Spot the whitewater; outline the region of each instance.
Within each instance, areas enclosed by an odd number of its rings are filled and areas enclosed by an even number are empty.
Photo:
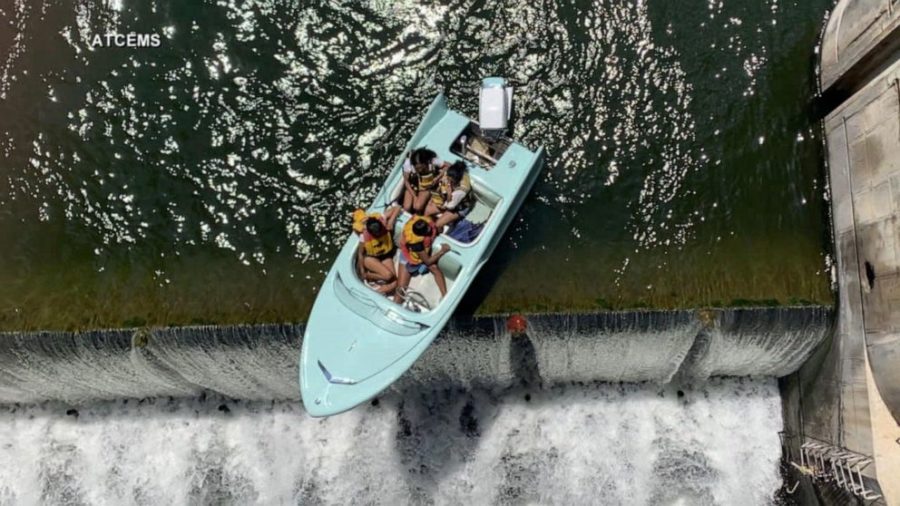
[[[554,504],[729,504],[770,505],[782,481],[777,467],[780,456],[781,404],[776,379],[713,379],[701,384],[599,383],[544,386],[534,384],[502,389],[466,389],[440,384],[420,384],[388,395],[343,415],[321,420],[307,416],[298,402],[238,401],[210,396],[182,399],[117,400],[75,407],[58,402],[0,406],[0,504]]]

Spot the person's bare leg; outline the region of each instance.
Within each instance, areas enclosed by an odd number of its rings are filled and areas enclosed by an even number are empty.
[[[435,224],[436,228],[439,234],[445,225],[447,225],[459,219],[459,214],[451,211],[445,211],[437,220]]]
[[[415,198],[415,194],[408,190],[404,190],[403,201],[402,208],[408,212],[413,213],[413,205]]]
[[[436,215],[441,212],[439,208],[435,205],[433,201],[429,201],[426,205],[424,215],[431,217]]]
[[[395,291],[398,285],[398,280],[396,276],[397,271],[395,257],[394,256],[382,260],[382,264],[388,269],[394,277],[392,281],[378,287],[378,291],[384,295],[389,296]],[[397,209],[398,213],[399,215],[399,209]]]
[[[398,266],[398,279],[397,292],[394,296],[394,302],[398,304],[402,304],[402,300],[399,294],[400,289],[404,289],[408,287],[410,282],[411,276],[406,267],[402,264]]]
[[[433,275],[434,277],[442,297],[446,295],[447,291],[446,285],[446,281],[444,276],[437,264],[432,264],[434,265],[429,266],[429,270]]]
[[[367,271],[366,276],[367,280],[390,282],[395,278],[394,273],[389,269],[378,259],[374,257],[366,256],[364,262],[364,266]]]
[[[385,214],[385,221],[388,229],[391,234],[395,233],[394,232],[394,227],[397,218],[401,210],[400,206],[392,205],[391,204]]]
[[[395,280],[388,283],[382,285],[378,285],[376,288],[377,292],[383,295],[389,295],[396,289],[398,282]]]
[[[414,204],[414,208],[415,212],[421,214],[424,210],[426,206],[429,201],[431,195],[431,191],[420,191],[417,195]]]
[[[381,261],[382,265],[391,273],[392,279],[396,278],[396,274],[393,257],[386,258]]]

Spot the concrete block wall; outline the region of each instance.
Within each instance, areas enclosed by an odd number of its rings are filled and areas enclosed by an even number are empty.
[[[822,90],[839,89],[847,93],[859,88],[869,79],[879,74],[878,69],[900,46],[900,40],[897,36],[900,31],[900,0],[846,0],[838,3],[832,12],[825,30],[820,50],[821,76]]]
[[[868,357],[879,393],[895,418],[900,422],[900,59],[828,116],[825,123],[831,181],[840,300],[839,328],[846,351],[844,362],[846,374],[844,381],[860,395],[865,394],[864,350],[868,352]],[[860,412],[851,415],[866,417]]]

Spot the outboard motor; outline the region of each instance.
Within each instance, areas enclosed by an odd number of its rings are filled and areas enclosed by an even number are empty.
[[[479,100],[479,123],[483,136],[493,140],[498,139],[505,134],[512,109],[513,88],[507,85],[505,78],[495,77],[488,77],[483,80]]]

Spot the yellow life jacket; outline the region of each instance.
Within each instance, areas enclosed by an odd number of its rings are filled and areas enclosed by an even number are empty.
[[[456,208],[457,210],[464,209],[471,203],[471,181],[468,172],[465,172],[458,188],[453,188],[450,178],[444,175],[441,179],[436,190],[432,192],[432,200],[436,206],[441,206],[452,197],[452,192],[457,189],[464,191],[466,195]]]
[[[365,211],[361,209],[357,209],[353,212],[352,217],[353,222],[352,227],[353,231],[358,234],[362,234],[365,228],[365,222],[367,218],[367,215]]]
[[[465,172],[462,179],[460,183],[460,188],[469,193],[471,192],[472,188],[471,180],[468,172]]]
[[[402,232],[400,248],[402,254],[409,264],[416,265],[423,263],[423,260],[419,252],[410,250],[408,246],[424,243],[424,249],[429,249],[436,234],[436,230],[432,221],[429,217],[415,216],[405,224]],[[413,227],[417,221],[425,221],[430,226],[430,234],[424,237],[416,235],[413,231]]]
[[[431,201],[437,206],[441,206],[445,202],[445,198],[449,193],[449,183],[446,177],[442,177],[439,182],[437,188],[432,189],[431,194]]]
[[[430,190],[439,173],[438,169],[429,161],[425,166],[425,168],[420,170],[418,167],[413,167],[418,177],[418,190],[421,191]]]
[[[363,239],[366,256],[383,256],[393,251],[394,247],[392,235],[391,231],[387,229],[386,223],[381,215],[377,213],[372,213],[366,218],[376,218],[384,225],[387,232],[380,237],[374,237],[365,228],[363,231]]]

